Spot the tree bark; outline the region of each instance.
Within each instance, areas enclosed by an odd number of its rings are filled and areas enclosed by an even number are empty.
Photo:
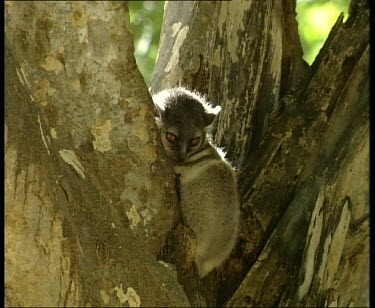
[[[5,294],[7,306],[282,306],[369,306],[369,129],[368,112],[369,90],[369,15],[368,0],[352,0],[349,18],[345,23],[339,18],[314,63],[310,67],[303,61],[295,14],[295,1],[201,1],[170,2],[166,5],[159,54],[152,82],[152,92],[176,85],[189,86],[207,95],[212,102],[222,106],[215,139],[220,146],[224,146],[238,173],[241,202],[241,228],[237,246],[227,262],[202,280],[198,279],[193,262],[194,236],[188,227],[180,223],[173,172],[157,137],[150,96],[135,63],[126,2],[6,2],[6,127],[6,179]]]
[[[229,158],[237,168],[241,195],[242,213],[240,238],[231,259],[215,274],[208,276],[205,285],[215,286],[205,289],[187,275],[179,275],[179,279],[193,304],[200,304],[202,296],[208,304],[233,306],[369,306],[369,125],[368,116],[369,88],[369,13],[368,2],[364,0],[352,0],[347,21],[340,16],[315,61],[310,67],[303,61],[295,14],[295,1],[269,1],[198,2],[168,2],[165,11],[158,58],[152,81],[152,92],[176,85],[185,85],[204,93],[214,103],[222,106],[216,136],[217,144],[225,147]]]
[[[130,31],[127,2],[25,2],[7,1],[6,6],[6,200],[6,260],[5,293],[7,306],[188,306],[188,301],[176,278],[174,266],[158,262],[156,258],[174,224],[176,214],[173,170],[167,165],[157,139],[150,96],[135,63],[133,41]]]

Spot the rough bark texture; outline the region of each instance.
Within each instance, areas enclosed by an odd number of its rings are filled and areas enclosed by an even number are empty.
[[[133,39],[129,31],[127,2],[10,2],[6,3],[6,234],[6,260],[5,293],[7,306],[185,306],[189,303],[176,278],[176,272],[173,268],[157,261],[156,257],[174,223],[176,201],[172,174],[164,159],[157,142],[151,99],[133,58]]]
[[[198,278],[193,261],[194,233],[179,221],[172,169],[158,142],[149,94],[135,64],[133,43],[129,28],[126,2],[6,2],[6,202],[5,293],[7,306],[262,306],[369,306],[369,129],[368,112],[369,90],[369,15],[368,0],[352,0],[349,19],[344,24],[340,16],[313,65],[309,67],[303,60],[295,18],[295,0],[239,1],[197,1],[169,2],[166,6],[159,54],[152,83],[152,92],[176,85],[189,86],[207,95],[212,102],[222,106],[216,137],[217,144],[226,147],[229,158],[237,167],[241,200],[241,228],[237,246],[227,262],[202,280]]]
[[[353,0],[350,7],[350,15],[345,24],[340,16],[313,65],[309,67],[303,60],[295,18],[295,1],[263,1],[199,2],[170,2],[166,6],[158,58],[152,82],[152,92],[176,85],[188,86],[206,94],[213,103],[222,106],[216,137],[217,144],[226,148],[229,159],[237,166],[241,194],[242,214],[240,238],[230,261],[202,282],[197,281],[179,269],[179,279],[193,305],[208,304],[238,306],[369,306],[369,128],[368,113],[369,91],[369,15],[368,0]],[[176,259],[183,259],[184,250],[172,252]]]

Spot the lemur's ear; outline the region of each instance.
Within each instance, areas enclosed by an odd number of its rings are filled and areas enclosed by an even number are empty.
[[[154,113],[155,117],[159,117],[161,116],[161,112],[162,110],[158,105],[154,104]]]
[[[221,111],[221,107],[219,106],[214,107],[216,108],[210,108],[209,112],[206,112],[205,115],[205,126],[208,126],[212,124],[216,117],[220,112]]]
[[[208,113],[206,113],[205,116],[205,126],[208,126],[213,123],[214,120],[216,116],[216,114]]]
[[[154,104],[154,110],[155,120],[158,127],[160,128],[162,124],[164,112],[164,110],[156,104]]]

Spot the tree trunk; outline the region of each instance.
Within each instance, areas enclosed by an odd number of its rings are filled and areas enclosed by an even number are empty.
[[[309,67],[303,60],[295,18],[295,1],[201,1],[169,2],[166,6],[160,47],[152,84],[152,92],[176,85],[189,86],[207,95],[213,103],[223,106],[216,133],[216,143],[226,148],[229,158],[237,167],[241,200],[241,229],[237,246],[227,262],[202,280],[197,277],[191,255],[194,237],[188,227],[180,224],[172,169],[157,137],[150,96],[135,63],[126,2],[6,2],[6,123],[5,130],[6,152],[6,255],[5,297],[7,306],[221,306],[369,306],[369,129],[368,112],[369,90],[369,15],[368,0],[352,0],[349,19],[344,24],[340,16],[313,65]]]
[[[177,216],[173,174],[164,159],[157,138],[150,96],[135,63],[133,41],[129,28],[128,8],[126,2],[19,2],[7,1],[6,6],[6,216],[6,260],[5,293],[7,306],[188,306],[187,298],[177,281],[174,266],[158,262],[156,258]]]
[[[368,0],[352,0],[347,22],[340,16],[315,61],[310,67],[304,62],[295,19],[295,1],[261,1],[203,2],[169,2],[165,9],[159,54],[152,82],[152,92],[176,85],[185,85],[206,94],[213,103],[222,106],[215,141],[225,147],[229,158],[237,166],[242,209],[240,238],[230,260],[218,272],[211,275],[202,284],[187,275],[178,275],[192,305],[209,304],[236,306],[369,306],[369,125],[368,116],[369,88],[369,15]]]

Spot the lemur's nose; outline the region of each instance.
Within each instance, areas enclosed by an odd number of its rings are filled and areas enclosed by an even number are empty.
[[[185,160],[186,158],[186,152],[179,152],[178,155],[178,162],[181,162]]]

